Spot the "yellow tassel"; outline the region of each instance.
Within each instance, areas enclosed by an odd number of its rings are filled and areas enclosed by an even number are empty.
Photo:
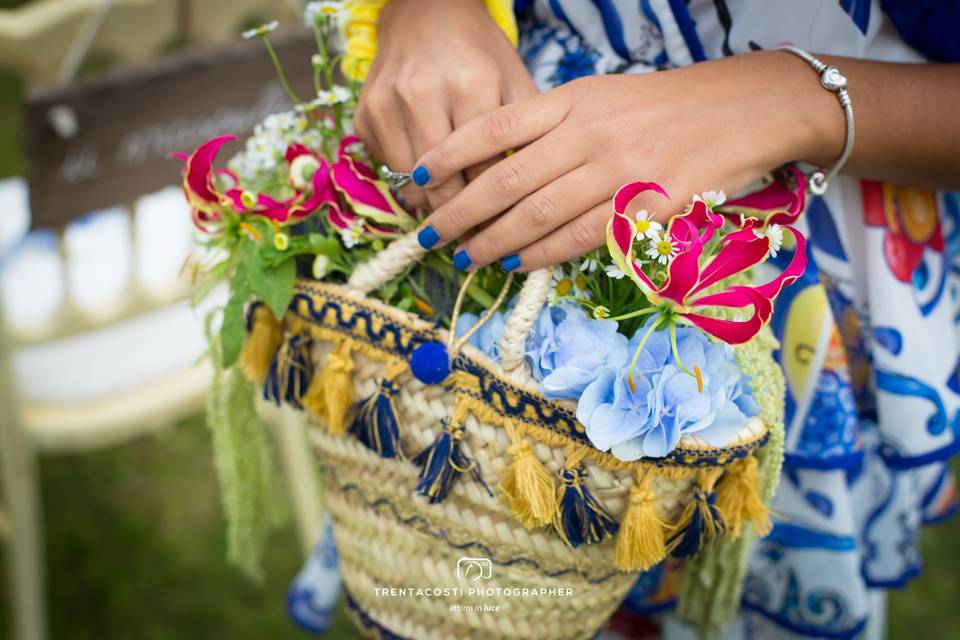
[[[553,478],[534,453],[533,446],[518,433],[516,427],[508,423],[507,431],[512,443],[507,450],[513,458],[511,465],[507,468],[505,477],[499,486],[507,504],[519,522],[529,529],[545,526],[553,521],[556,505],[557,494]]]
[[[634,485],[631,489],[628,507],[621,521],[614,552],[614,562],[622,571],[645,571],[662,561],[666,555],[665,529],[668,525],[661,519],[656,506],[656,494],[651,488],[653,477],[652,471],[639,468],[634,473]]]
[[[281,325],[267,306],[261,303],[255,303],[248,319],[248,332],[243,345],[239,361],[240,366],[247,378],[254,382],[262,383],[267,375],[273,355],[280,346],[283,338]]]
[[[717,488],[717,505],[733,537],[740,537],[744,523],[749,523],[761,538],[770,532],[771,524],[768,511],[758,496],[758,460],[750,455],[736,461],[729,465]]]
[[[304,407],[323,422],[330,433],[336,435],[345,435],[348,426],[347,421],[348,414],[354,402],[354,395],[351,375],[354,367],[350,345],[347,340],[340,340],[328,356],[322,369],[314,376],[303,400]]]

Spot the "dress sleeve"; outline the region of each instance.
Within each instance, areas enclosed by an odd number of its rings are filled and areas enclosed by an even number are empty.
[[[960,62],[960,3],[950,0],[881,0],[881,5],[884,11],[890,18],[903,40],[918,51],[931,59],[943,62]]]
[[[346,15],[341,26],[345,49],[342,69],[347,78],[363,82],[376,53],[377,43],[376,23],[381,11],[390,0],[348,0],[345,4]],[[483,0],[492,18],[503,31],[514,46],[518,44],[518,29],[514,13],[513,0]]]

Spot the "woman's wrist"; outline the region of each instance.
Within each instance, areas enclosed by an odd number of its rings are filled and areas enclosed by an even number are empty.
[[[835,164],[842,154],[847,134],[844,112],[836,94],[821,86],[819,74],[805,61],[789,52],[773,51],[766,54],[779,57],[778,63],[782,70],[780,82],[785,84],[795,97],[784,105],[784,111],[789,114],[789,119],[796,123],[791,137],[790,160],[796,160],[829,169]]]
[[[744,104],[752,104],[741,113],[742,123],[759,150],[758,156],[765,170],[793,161],[800,161],[820,167],[830,168],[842,154],[846,135],[844,114],[836,95],[824,89],[815,70],[798,57],[784,51],[761,51],[743,55],[743,68],[739,71],[745,80],[744,89],[754,98]]]

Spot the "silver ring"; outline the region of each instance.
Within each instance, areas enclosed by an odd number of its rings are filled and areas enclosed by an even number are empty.
[[[380,167],[384,178],[392,189],[400,189],[411,181],[411,173],[391,170],[391,168],[384,164]]]

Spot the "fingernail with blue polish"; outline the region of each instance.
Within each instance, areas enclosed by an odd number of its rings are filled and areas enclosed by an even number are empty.
[[[511,255],[505,257],[500,260],[502,269],[506,272],[511,272],[517,270],[521,265],[521,259],[516,255]]]
[[[439,234],[433,227],[428,225],[419,231],[418,236],[418,242],[423,248],[428,250],[435,246],[439,240]]]
[[[423,165],[416,167],[411,176],[414,183],[418,186],[425,186],[431,179],[429,172]]]
[[[453,257],[453,266],[460,271],[466,271],[472,265],[472,261],[466,250],[458,250]]]

